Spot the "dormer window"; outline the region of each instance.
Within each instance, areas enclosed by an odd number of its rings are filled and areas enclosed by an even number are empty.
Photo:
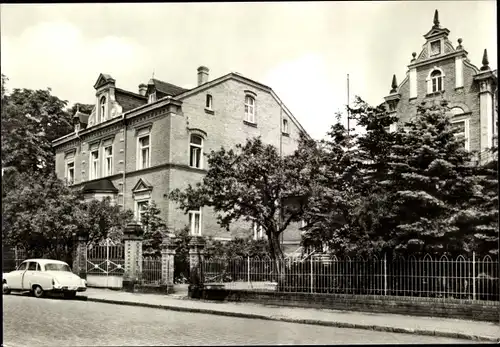
[[[157,99],[156,95],[156,91],[150,94],[149,95],[148,99],[148,103],[152,103],[156,101]]]
[[[443,89],[443,78],[442,73],[438,70],[436,70],[431,73],[432,93],[433,93],[444,90]]]
[[[100,99],[99,106],[100,104],[99,111],[100,121],[104,121],[106,117],[106,97],[104,96]]]
[[[431,56],[439,55],[441,52],[441,42],[440,40],[436,40],[438,41],[431,42],[430,46],[431,48]]]

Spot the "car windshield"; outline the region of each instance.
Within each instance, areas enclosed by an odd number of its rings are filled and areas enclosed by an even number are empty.
[[[48,271],[62,271],[71,272],[71,271],[70,267],[66,264],[50,263],[46,264],[45,265],[45,270]]]

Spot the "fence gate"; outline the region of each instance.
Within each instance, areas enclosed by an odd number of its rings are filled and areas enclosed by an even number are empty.
[[[122,288],[122,279],[124,271],[124,248],[123,244],[115,244],[111,239],[107,239],[98,244],[92,244],[87,247],[87,262],[86,266],[87,282],[89,286],[111,288]]]

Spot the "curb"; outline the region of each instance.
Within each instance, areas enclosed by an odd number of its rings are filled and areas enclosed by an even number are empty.
[[[153,304],[97,298],[91,298],[87,297],[86,301],[112,304],[128,306],[134,306],[161,309],[182,312],[190,312],[251,319],[256,319],[287,322],[292,323],[326,326],[340,328],[362,329],[382,332],[401,333],[409,334],[462,339],[483,342],[500,342],[500,337],[482,336],[463,333],[447,332],[443,331],[393,327],[385,326],[346,323],[344,322],[301,319],[247,313],[224,311],[208,309],[183,307],[157,304]]]

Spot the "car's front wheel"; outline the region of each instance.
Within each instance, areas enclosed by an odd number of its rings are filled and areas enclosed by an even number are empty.
[[[44,292],[41,286],[35,285],[37,286],[34,286],[32,291],[34,296],[37,298],[40,298],[44,296]]]
[[[64,292],[64,298],[69,299],[74,299],[76,296],[76,292],[72,291],[70,292]]]
[[[8,286],[6,281],[4,281],[3,284],[3,294],[10,294],[11,291],[9,287]]]

